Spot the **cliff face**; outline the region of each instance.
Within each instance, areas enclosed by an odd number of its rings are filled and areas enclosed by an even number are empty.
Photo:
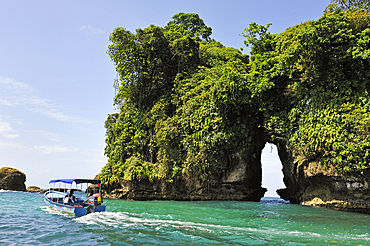
[[[123,28],[116,28],[111,36],[108,53],[120,76],[120,87],[114,102],[120,111],[108,116],[106,123],[106,144],[105,153],[109,159],[100,176],[103,184],[112,184],[106,188],[110,196],[133,199],[224,200],[259,200],[266,190],[261,187],[261,150],[267,141],[277,145],[283,166],[284,181],[287,188],[278,191],[281,197],[294,203],[312,204],[352,211],[368,212],[369,205],[370,133],[370,72],[369,13],[352,9],[348,10],[325,11],[321,18],[294,26],[279,34],[270,34],[267,27],[252,23],[243,33],[246,43],[251,46],[250,58],[237,49],[227,48],[220,43],[208,40],[211,28],[206,27],[198,15],[179,13],[164,28],[151,26],[135,34]],[[178,20],[179,16],[185,20],[195,20],[203,26],[198,30],[208,30],[203,39],[188,36],[187,32],[174,36],[172,31],[187,30],[189,23]]]
[[[214,172],[209,177],[209,182],[205,183],[197,180],[191,185],[181,178],[176,179],[171,183],[159,180],[151,182],[147,180],[115,183],[111,185],[102,185],[103,195],[110,198],[137,200],[159,200],[163,199],[174,200],[232,200],[259,201],[267,190],[261,187],[262,176],[261,163],[261,152],[268,138],[265,134],[260,134],[254,141],[255,145],[251,146],[245,151],[236,151],[225,156],[223,168]],[[282,139],[273,142],[277,146],[279,155],[283,168],[284,182],[287,188],[276,190],[280,197],[292,203],[324,207],[338,210],[365,213],[370,213],[370,170],[358,173],[344,173],[340,174],[331,169],[324,169],[313,163],[306,161],[299,165],[296,157],[292,155],[287,140]]]
[[[225,153],[223,160],[223,168],[213,171],[208,178],[206,183],[196,179],[189,181],[182,178],[177,178],[171,183],[159,180],[151,182],[147,180],[115,183],[111,185],[103,185],[103,195],[112,198],[125,198],[135,200],[151,200],[158,199],[181,200],[238,200],[259,201],[264,195],[266,189],[261,187],[262,178],[261,161],[261,152],[265,144],[265,140],[263,134],[256,137],[255,144],[251,146],[245,151],[236,151],[232,153]]]
[[[21,191],[25,191],[26,189],[25,185],[26,177],[24,173],[19,171],[16,169],[8,167],[2,167],[0,170],[0,189],[9,190]]]
[[[297,160],[291,153],[286,140],[281,140],[276,143],[278,149],[280,158],[283,166],[284,182],[287,188],[276,191],[283,199],[288,200],[293,203],[300,203],[306,205],[325,207],[338,210],[365,213],[370,213],[370,169],[360,172],[338,173],[332,168],[323,168],[315,163],[305,161],[299,165]]]

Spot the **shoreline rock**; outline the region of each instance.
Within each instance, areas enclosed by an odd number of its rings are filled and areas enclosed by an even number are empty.
[[[359,172],[339,173],[332,168],[323,168],[312,162],[307,161],[298,162],[290,150],[288,141],[283,139],[273,141],[267,136],[261,136],[255,138],[255,145],[244,152],[235,152],[224,158],[229,161],[220,160],[221,166],[219,172],[212,173],[206,183],[197,180],[190,186],[182,178],[174,179],[172,183],[161,180],[136,180],[125,182],[116,182],[110,185],[102,185],[102,195],[107,198],[135,200],[179,200],[184,201],[217,200],[260,201],[267,189],[261,187],[262,176],[261,163],[261,152],[266,142],[274,143],[278,149],[279,158],[282,162],[285,188],[277,190],[279,196],[290,203],[321,207],[344,211],[370,214],[370,169]]]
[[[36,186],[29,186],[25,191],[25,192],[40,193],[45,193],[43,192],[45,191],[40,188]]]
[[[309,160],[299,163],[291,153],[287,141],[281,140],[274,143],[277,145],[279,156],[283,166],[284,182],[287,188],[276,191],[283,200],[288,200],[292,203],[328,208],[343,211],[362,213],[370,214],[370,169],[359,172],[337,173],[334,168],[324,168]]]
[[[0,170],[0,189],[6,190],[21,191],[25,191],[26,189],[25,183],[26,179],[26,175],[22,172],[14,168],[8,167],[2,167]]]
[[[102,194],[104,198],[119,199],[123,199],[139,201],[154,200],[165,200],[188,201],[197,201],[216,200],[227,201],[231,200],[246,201],[259,201],[266,191],[265,188],[246,190],[243,185],[229,184],[225,183],[214,187],[207,187],[209,188],[201,187],[189,192],[182,181],[178,180],[174,182],[175,184],[166,182],[161,180],[155,181],[142,180],[138,182],[127,182],[110,186],[102,185]]]
[[[219,161],[220,167],[208,172],[206,180],[198,178],[197,174],[186,176],[179,175],[170,181],[162,180],[150,180],[146,179],[116,182],[110,185],[102,185],[102,195],[108,198],[117,198],[133,200],[177,200],[188,201],[217,200],[226,201],[230,200],[247,201],[259,201],[268,189],[261,187],[262,181],[261,153],[266,143],[262,129],[253,135],[253,145],[249,145],[248,148],[243,148],[221,152]]]
[[[324,201],[317,197],[309,201],[306,201],[301,204],[303,205],[326,208],[340,211],[353,212],[359,213],[370,214],[370,210],[367,204],[360,203],[356,203],[352,204],[350,202],[342,201],[338,200]]]

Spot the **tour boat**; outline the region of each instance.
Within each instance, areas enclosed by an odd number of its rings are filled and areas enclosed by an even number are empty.
[[[78,217],[88,214],[98,212],[104,212],[106,209],[106,205],[102,205],[103,200],[101,194],[101,181],[97,179],[57,179],[49,181],[49,189],[44,195],[44,200],[47,205],[51,208],[60,211],[69,213],[74,215]],[[83,191],[84,185],[87,191],[88,186],[92,186],[89,189],[94,192],[92,196],[88,197]],[[100,188],[96,194],[95,192],[95,188]],[[76,191],[77,198],[73,193]]]

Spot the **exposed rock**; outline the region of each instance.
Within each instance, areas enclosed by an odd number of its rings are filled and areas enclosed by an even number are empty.
[[[25,183],[26,179],[26,175],[22,172],[21,172],[16,169],[8,167],[2,167],[0,170],[0,189],[7,190],[24,191],[26,190]]]
[[[276,191],[283,199],[288,200],[292,203],[323,207],[328,208],[345,211],[365,213],[370,213],[370,170],[366,170],[361,172],[342,173],[338,173],[332,168],[324,168],[315,163],[304,160],[299,166],[297,160],[293,157],[286,141],[281,140],[276,143],[281,161],[283,166],[284,182],[287,188]]]
[[[189,192],[181,179],[170,183],[160,180],[150,182],[142,180],[139,182],[124,182],[120,188],[113,189],[109,186],[103,186],[102,192],[104,197],[118,199],[141,200],[179,200],[183,201],[190,200],[238,200],[259,201],[266,191],[264,188],[256,189],[251,189],[245,190],[242,184],[237,185],[235,184],[221,184],[215,187],[200,187],[197,189]]]
[[[262,133],[259,138],[255,138],[255,144],[244,151],[226,154],[221,167],[209,176],[206,183],[197,180],[190,185],[184,180],[179,178],[170,183],[160,180],[151,181],[146,180],[116,183],[109,185],[102,185],[102,192],[104,197],[121,199],[140,200],[232,200],[259,201],[267,190],[261,187],[262,176],[261,163],[261,152],[268,138]],[[280,159],[283,166],[284,182],[287,188],[276,190],[280,197],[293,203],[324,207],[338,210],[365,213],[370,213],[370,170],[359,173],[337,173],[333,168],[325,169],[315,163],[304,160],[300,162],[292,155],[287,140],[280,139],[273,142],[277,146]]]
[[[27,186],[26,192],[32,192],[45,193],[43,192],[45,191],[40,188],[36,186],[29,186],[28,188]]]
[[[182,178],[174,179],[172,183],[160,180],[156,180],[151,182],[149,180],[115,183],[111,185],[102,185],[102,192],[104,197],[113,198],[123,198],[133,200],[229,200],[260,201],[267,189],[261,187],[262,180],[261,157],[261,152],[265,145],[265,138],[263,133],[261,134],[256,134],[254,145],[243,151],[237,150],[233,153],[224,153],[223,157],[221,167],[209,174],[206,182],[196,179],[189,181]]]
[[[287,140],[282,139],[272,141],[262,133],[259,138],[255,138],[255,145],[250,147],[244,152],[240,151],[230,154],[225,154],[225,158],[222,162],[223,166],[209,176],[207,184],[198,180],[191,185],[182,179],[176,179],[171,183],[160,180],[151,181],[146,180],[116,183],[109,185],[102,185],[102,192],[104,197],[120,199],[139,200],[238,200],[259,201],[267,190],[261,187],[262,176],[261,163],[261,152],[267,139],[277,145],[279,156],[283,166],[283,180],[287,188],[276,190],[280,197],[292,203],[329,208],[338,210],[365,213],[370,213],[370,170],[359,173],[338,173],[333,169],[325,169],[314,163],[306,161],[300,162],[292,155]]]

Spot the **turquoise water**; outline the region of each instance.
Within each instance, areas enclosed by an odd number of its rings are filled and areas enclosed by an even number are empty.
[[[0,192],[0,245],[129,245],[370,245],[370,215],[356,214],[298,205],[279,203],[277,198],[265,198],[263,202],[258,203],[254,202],[218,201],[196,202],[160,201],[137,202],[120,200],[105,200],[108,212],[92,214],[78,218],[66,214],[51,210],[44,204],[42,194],[36,194],[20,192]]]

